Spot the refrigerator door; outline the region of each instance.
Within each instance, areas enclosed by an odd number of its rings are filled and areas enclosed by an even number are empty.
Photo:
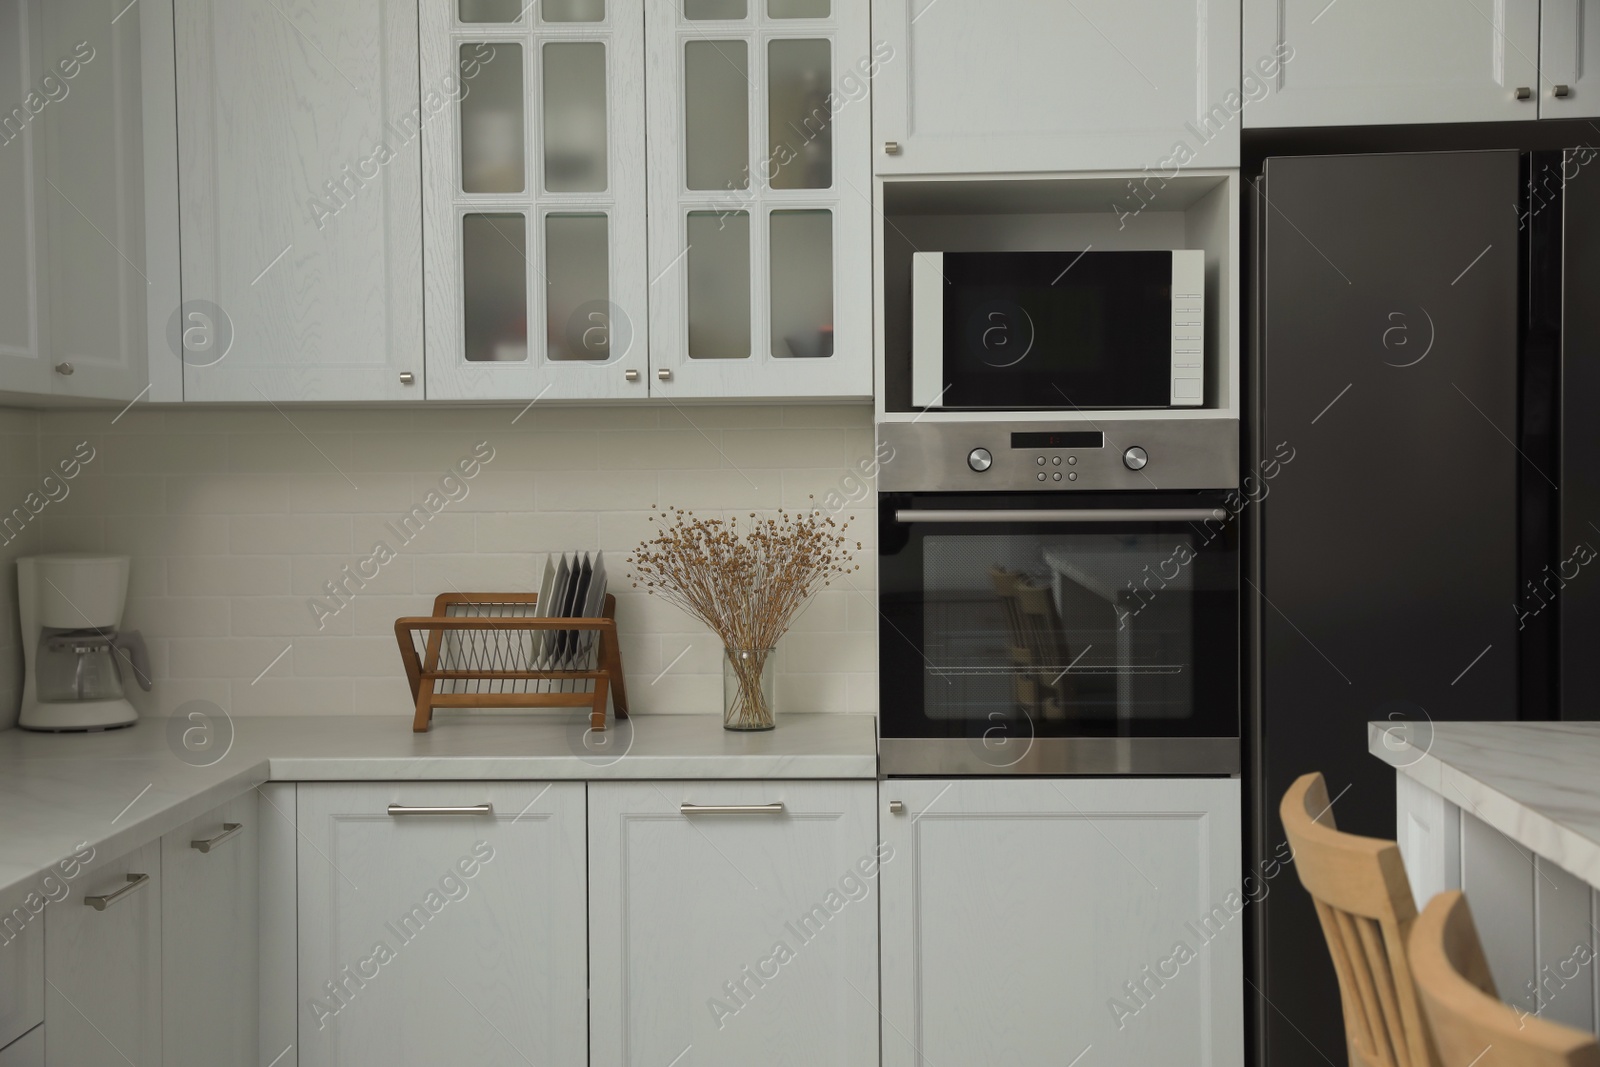
[[[1596,412],[1600,410],[1600,315],[1596,314],[1596,294],[1600,294],[1600,160],[1593,149],[1569,151],[1563,161],[1562,234],[1561,466],[1560,529],[1551,576],[1544,580],[1557,588],[1556,602],[1559,608],[1559,666],[1560,718],[1575,720],[1600,720],[1600,680],[1593,668],[1594,654],[1600,647],[1600,433],[1596,433]]]
[[[1256,785],[1255,878],[1284,842],[1277,803],[1295,777],[1314,770],[1324,773],[1340,829],[1394,838],[1394,771],[1367,753],[1367,722],[1392,718],[1425,743],[1428,720],[1517,718],[1517,597],[1519,158],[1515,152],[1271,158],[1261,187],[1257,427],[1246,493],[1256,504],[1255,616],[1258,638],[1253,705]],[[1310,899],[1287,873],[1256,909],[1256,950],[1262,997],[1255,1007],[1265,1064],[1340,1062],[1345,1043],[1334,971]]]

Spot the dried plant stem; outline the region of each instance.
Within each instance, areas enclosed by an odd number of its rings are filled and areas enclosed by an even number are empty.
[[[759,653],[759,659],[730,660],[740,679],[747,714],[771,714],[761,693],[760,676],[768,656],[814,592],[860,567],[853,564],[846,523],[839,524],[815,510],[792,512],[785,510],[761,518],[752,511],[742,529],[736,519],[698,518],[684,509],[664,509],[651,519],[661,524],[657,536],[642,542],[628,560],[635,572],[634,586],[641,586],[703,622],[717,634],[727,649]]]

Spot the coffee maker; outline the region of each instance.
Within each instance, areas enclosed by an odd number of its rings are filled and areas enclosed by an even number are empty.
[[[145,642],[137,631],[119,632],[128,584],[130,561],[126,556],[73,553],[25,557],[17,560],[19,600],[25,671],[19,727],[42,731],[88,731],[131,725],[138,715],[125,695],[125,684],[131,680],[148,692],[152,686]]]

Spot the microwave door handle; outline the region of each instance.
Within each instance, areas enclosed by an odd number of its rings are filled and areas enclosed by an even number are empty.
[[[1227,521],[1231,514],[1223,508],[1075,509],[950,510],[912,509],[896,509],[895,520],[901,524],[920,523],[1111,523]]]

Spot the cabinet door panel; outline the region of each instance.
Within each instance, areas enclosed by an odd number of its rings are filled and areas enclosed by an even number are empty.
[[[616,782],[590,785],[590,962],[595,1063],[658,1067],[679,1058],[698,1065],[868,1065],[877,1063],[877,872],[880,864],[874,838],[874,782]],[[682,802],[706,805],[785,805],[782,813],[682,814]]]
[[[138,1067],[156,1067],[162,1063],[161,845],[155,841],[114,861],[99,864],[74,881],[72,895],[46,909],[46,1062],[53,1067],[112,1067],[131,1063]],[[126,886],[132,874],[145,875],[149,879],[100,911],[85,905],[85,895],[109,895]]]
[[[584,786],[580,783],[427,783],[304,784],[298,788],[300,903],[299,1064],[303,1067],[351,1067],[376,1063],[470,1063],[501,1067],[527,1064],[583,1064],[587,1057],[584,927]],[[425,807],[490,805],[493,813],[473,815],[389,815],[390,804]]]
[[[1421,0],[1400,4],[1345,0],[1244,0],[1244,68],[1275,55],[1286,58],[1265,81],[1264,95],[1244,108],[1247,127],[1275,127],[1488,121],[1530,119],[1538,116],[1539,0],[1508,0],[1492,5],[1440,0]],[[1518,87],[1531,90],[1528,100],[1517,100]]]
[[[422,263],[416,8],[399,0],[358,0],[335,4],[265,0],[176,0],[184,324],[185,400],[421,400],[422,356]],[[402,384],[401,372],[412,372],[415,385]]]
[[[702,4],[651,4],[647,10],[648,116],[651,148],[650,231],[651,395],[671,398],[868,396],[872,391],[870,110],[866,83],[879,61],[869,35],[867,5],[836,0],[707,0]]]
[[[885,1065],[1000,1062],[1041,1067],[1071,1062],[1092,1044],[1094,1063],[1125,1065],[1181,1063],[1237,1064],[1243,1059],[1239,782],[1231,779],[1153,780],[969,780],[892,780],[882,784],[881,834],[895,856],[882,875],[883,1056]],[[889,814],[888,803],[902,801],[904,813]]]
[[[428,396],[435,399],[541,399],[648,396],[643,0],[570,0],[533,4],[422,0],[422,74],[427,119],[422,129],[428,269]]]
[[[873,0],[875,56],[873,159],[878,173],[981,173],[1158,167],[1183,142],[1191,155],[1181,166],[1230,167],[1239,165],[1239,10],[1237,0],[1083,0],[1061,4],[1008,0],[979,4],[916,0]]]
[[[162,838],[162,954],[165,1067],[213,1067],[254,1062],[257,1055],[258,1011],[258,845],[260,834],[257,795],[253,790]],[[193,842],[212,842],[234,825],[239,829],[202,852]],[[275,936],[291,937],[288,929],[273,932]]]
[[[1595,0],[1542,0],[1540,7],[1539,86],[1539,118],[1592,118],[1600,115],[1600,74],[1594,67],[1600,60],[1600,3]]]

